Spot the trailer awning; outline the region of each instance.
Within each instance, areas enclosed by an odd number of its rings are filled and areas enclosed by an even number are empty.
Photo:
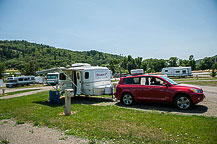
[[[57,68],[46,69],[48,70],[37,71],[36,74],[40,75],[49,73],[58,72],[61,68],[61,70],[65,70],[67,68],[61,67],[55,67]]]

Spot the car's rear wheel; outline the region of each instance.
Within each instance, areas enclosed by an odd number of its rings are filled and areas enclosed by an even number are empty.
[[[127,93],[123,95],[122,98],[121,102],[126,105],[128,106],[133,104],[134,102],[133,96],[131,94]]]
[[[184,95],[180,95],[176,97],[174,101],[174,103],[176,107],[177,108],[183,110],[189,109],[191,106],[192,105],[191,102],[190,98]]]

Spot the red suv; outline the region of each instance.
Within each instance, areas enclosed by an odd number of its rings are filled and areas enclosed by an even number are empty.
[[[182,110],[190,108],[192,105],[201,102],[205,97],[205,96],[202,89],[196,86],[183,84],[179,84],[175,82],[167,77],[159,75],[139,75],[135,76],[129,76],[120,78],[120,80],[116,88],[115,96],[119,101],[120,99],[122,103],[126,105],[131,105],[135,102],[141,102],[139,101],[149,102],[156,102],[173,103],[178,109],[182,109]]]

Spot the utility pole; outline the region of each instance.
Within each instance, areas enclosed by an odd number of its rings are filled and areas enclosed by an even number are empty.
[[[35,61],[33,64],[33,73],[35,76]]]

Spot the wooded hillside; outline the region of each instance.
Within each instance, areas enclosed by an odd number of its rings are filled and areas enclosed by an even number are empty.
[[[25,41],[0,41],[0,60],[5,63],[7,69],[8,68],[12,68],[21,70],[24,69],[25,65],[28,63],[33,62],[41,69],[46,69],[56,67],[65,67],[74,63],[88,63],[92,65],[100,65],[107,64],[110,60],[115,58],[119,60],[120,56],[99,52],[94,50],[88,51],[78,52],[80,51],[73,51],[65,49],[61,49],[53,47],[47,45],[32,43]]]
[[[167,60],[163,59],[144,59],[141,57],[134,58],[130,55],[123,57],[106,53],[100,52],[94,50],[88,51],[75,51],[64,49],[56,48],[51,46],[40,44],[32,43],[22,40],[23,41],[13,40],[15,41],[0,40],[0,57],[1,63],[3,63],[6,69],[11,68],[17,69],[26,75],[31,75],[35,73],[35,71],[57,67],[70,67],[74,63],[88,63],[94,66],[98,65],[99,66],[106,66],[115,73],[120,73],[120,62],[121,64],[121,71],[125,73],[129,73],[131,69],[144,69],[145,73],[159,72],[165,67],[190,66],[194,70],[215,69],[217,66],[216,62],[217,56],[211,57],[205,57],[204,59],[196,60],[193,55],[190,55],[188,60],[175,57],[171,57]]]

